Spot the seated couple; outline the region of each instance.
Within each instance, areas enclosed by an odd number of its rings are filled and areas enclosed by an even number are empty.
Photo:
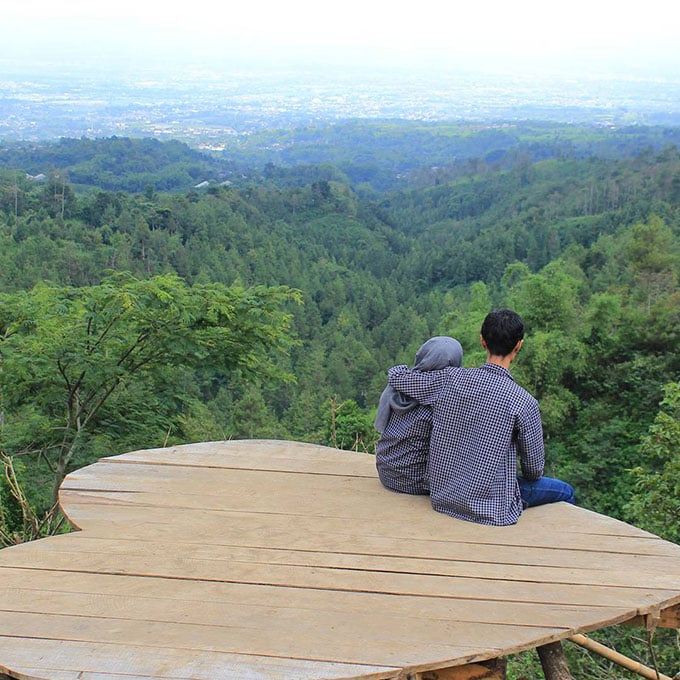
[[[394,491],[413,494],[429,494],[435,510],[456,518],[489,525],[509,525],[517,522],[523,508],[559,501],[574,503],[574,491],[570,485],[560,480],[543,476],[545,455],[540,411],[536,399],[514,381],[509,371],[510,365],[523,345],[524,324],[516,312],[501,310],[488,314],[481,327],[481,342],[487,353],[487,363],[477,368],[461,368],[463,350],[458,341],[448,337],[432,337],[417,352],[414,370],[402,365],[388,369],[388,385],[381,396],[375,427],[381,434],[376,450],[377,469],[383,485]],[[521,475],[517,474],[517,459],[521,465]]]

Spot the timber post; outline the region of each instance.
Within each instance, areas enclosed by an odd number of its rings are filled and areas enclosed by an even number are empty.
[[[680,629],[680,603],[676,605],[663,609],[655,615],[649,614],[636,616],[622,623],[624,625],[641,626],[649,629],[654,627],[665,628],[675,628]]]
[[[537,650],[543,671],[545,680],[573,680],[567,664],[562,645],[560,641],[556,641],[536,648]]]
[[[405,680],[506,680],[506,668],[507,662],[503,659],[498,658],[487,661],[440,669],[425,671],[407,675]]]

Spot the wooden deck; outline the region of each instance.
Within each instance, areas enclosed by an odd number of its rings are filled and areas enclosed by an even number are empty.
[[[79,532],[0,550],[0,671],[14,678],[60,680],[171,679],[218,680],[394,678],[491,659],[666,608],[680,602],[680,547],[619,521],[562,503],[528,510],[513,527],[486,527],[452,519],[431,510],[428,498],[394,494],[382,488],[376,476],[373,457],[300,443],[257,440],[209,443],[134,452],[106,459],[69,475],[62,486],[61,504]]]

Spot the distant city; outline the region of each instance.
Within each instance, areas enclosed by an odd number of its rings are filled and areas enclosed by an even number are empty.
[[[556,77],[517,74],[505,76],[471,72],[438,72],[431,70],[403,72],[318,69],[301,70],[171,69],[161,76],[159,70],[111,72],[44,65],[40,67],[0,63],[0,141],[34,141],[70,137],[139,136],[182,140],[197,148],[223,149],[239,137],[267,128],[315,125],[353,118],[406,119],[429,121],[472,120],[490,121],[543,120],[607,126],[680,124],[680,78],[607,77],[588,74]]]

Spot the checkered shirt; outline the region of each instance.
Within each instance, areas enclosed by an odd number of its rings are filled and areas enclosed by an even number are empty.
[[[376,467],[381,481],[385,487],[398,492],[412,494],[429,494],[426,470],[432,425],[432,410],[430,406],[418,405],[405,412],[392,410],[387,424],[376,446]]]
[[[402,365],[388,369],[388,379],[391,386],[433,409],[433,426],[431,435],[428,470],[432,507],[438,511],[457,518],[489,525],[507,525],[516,523],[521,513],[522,506],[517,477],[518,456],[524,478],[531,480],[541,478],[544,464],[544,449],[540,412],[536,399],[514,382],[509,370],[487,362],[482,367],[469,369],[449,367],[438,371],[419,372]]]

